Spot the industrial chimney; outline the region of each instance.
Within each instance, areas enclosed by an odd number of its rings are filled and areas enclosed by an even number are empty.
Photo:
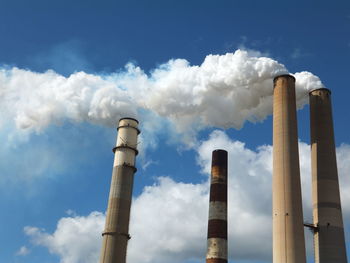
[[[274,78],[273,107],[273,216],[273,263],[306,263],[306,258],[304,232],[300,175],[298,145],[295,87],[295,78],[290,75],[282,75]]]
[[[134,173],[136,172],[135,163],[135,155],[137,155],[137,137],[140,132],[138,128],[138,121],[132,118],[123,118],[119,120],[118,135],[116,146],[113,150],[115,154],[113,171],[106,218],[105,229],[102,234],[103,238],[102,248],[101,252],[100,263],[125,263],[126,259],[127,243],[130,238],[129,231],[128,233],[129,227],[130,209],[132,197],[132,193]]]
[[[333,126],[331,102],[331,93],[328,89],[322,88],[309,92],[310,104],[311,147],[312,167],[312,185],[313,207],[313,219],[315,228],[314,235],[315,263],[346,263],[347,261],[343,222],[342,215],[337,168],[335,146]]]
[[[209,212],[208,225],[207,248],[206,263],[227,263],[227,225],[227,151],[223,150],[214,150],[212,153],[212,159],[211,180],[210,193]]]

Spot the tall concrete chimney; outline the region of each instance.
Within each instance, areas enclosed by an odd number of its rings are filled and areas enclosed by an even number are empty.
[[[273,220],[273,263],[306,263],[306,258],[304,232],[300,176],[298,144],[295,87],[295,78],[290,75],[281,75],[274,78],[273,121]]]
[[[104,232],[102,233],[103,239],[100,261],[100,263],[125,263],[126,259],[127,243],[130,238],[129,232],[130,205],[131,206],[134,173],[136,172],[135,163],[135,155],[137,155],[137,137],[140,132],[138,128],[138,121],[131,118],[123,118],[119,120],[118,135],[116,146],[113,150],[115,154],[113,171],[109,197],[105,228]]]
[[[212,159],[211,180],[210,193],[209,214],[208,225],[207,248],[206,263],[228,263],[227,257],[227,208],[227,151],[223,150],[214,150],[212,153]]]
[[[312,185],[313,207],[313,219],[315,228],[314,237],[315,263],[346,263],[347,259],[344,232],[337,169],[335,146],[333,126],[331,102],[331,93],[328,89],[323,88],[309,92],[310,104],[311,148],[312,164]]]

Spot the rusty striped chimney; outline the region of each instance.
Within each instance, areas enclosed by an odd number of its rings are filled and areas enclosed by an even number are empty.
[[[138,128],[138,121],[132,118],[123,118],[119,120],[117,144],[113,149],[115,155],[109,197],[106,219],[105,228],[102,234],[103,238],[100,260],[99,263],[125,263],[126,259],[127,243],[130,238],[129,231],[129,223],[134,175],[136,171],[135,162],[135,157],[138,153],[137,148],[137,137],[140,132]]]
[[[335,145],[331,101],[331,93],[328,89],[322,88],[309,92],[310,106],[311,150],[313,212],[313,222],[315,227],[314,236],[315,263],[346,263],[347,259],[344,232],[337,168]]]
[[[273,263],[306,263],[306,258],[304,232],[300,175],[298,143],[295,86],[295,78],[290,75],[282,75],[274,78],[273,105],[273,216]]]
[[[227,243],[227,162],[227,151],[223,150],[213,150],[212,155],[211,182],[210,191],[209,213],[208,224],[207,247],[206,263],[228,263],[227,257],[228,259],[227,250],[228,252]]]

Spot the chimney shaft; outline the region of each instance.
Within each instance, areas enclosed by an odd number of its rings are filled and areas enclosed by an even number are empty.
[[[227,263],[227,199],[227,151],[223,150],[214,150],[212,153],[212,159],[211,180],[210,193],[209,212],[208,225],[207,248],[206,263]]]
[[[333,125],[331,101],[331,95],[328,89],[323,88],[310,92],[310,109],[311,143],[312,171],[313,220],[314,224],[317,228],[314,234],[315,262],[318,263],[346,263],[347,261],[344,232],[337,169]]]
[[[114,163],[106,218],[105,229],[102,234],[103,238],[102,248],[101,252],[100,263],[125,263],[126,259],[127,243],[130,238],[129,232],[129,222],[134,173],[136,172],[135,163],[135,155],[137,155],[137,137],[139,133],[137,120],[130,118],[124,118],[119,120],[118,135],[116,146],[113,150],[115,154]]]
[[[306,258],[303,219],[302,202],[300,176],[297,125],[295,89],[295,77],[288,75],[281,75],[274,78],[273,121],[273,220],[273,263],[306,263]]]

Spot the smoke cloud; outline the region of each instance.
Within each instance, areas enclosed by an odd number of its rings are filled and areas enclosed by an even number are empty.
[[[228,53],[224,55],[208,55],[200,66],[192,65],[185,59],[173,59],[153,70],[148,73],[133,64],[126,65],[125,70],[120,72],[107,75],[97,75],[77,72],[67,77],[61,75],[50,70],[43,73],[39,73],[17,68],[0,68],[0,122],[14,122],[17,129],[22,130],[39,132],[52,124],[59,124],[65,121],[80,122],[88,122],[101,125],[115,125],[119,118],[127,116],[136,117],[146,122],[141,112],[150,112],[171,121],[179,132],[197,131],[206,127],[241,128],[245,121],[255,122],[264,120],[272,111],[272,80],[276,75],[289,73],[285,66],[270,58],[262,56],[258,53],[238,49],[233,53]],[[319,78],[308,71],[293,74],[296,78],[297,97],[298,105],[303,106],[308,91],[323,86]]]

